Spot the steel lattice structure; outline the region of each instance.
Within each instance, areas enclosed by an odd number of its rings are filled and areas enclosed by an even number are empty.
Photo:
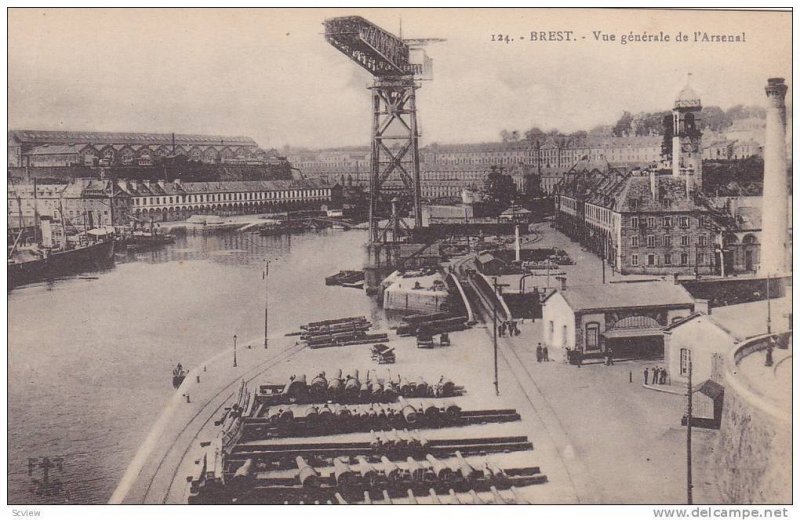
[[[404,40],[358,16],[330,18],[324,22],[326,41],[374,76],[374,83],[371,87],[373,112],[370,185],[370,244],[396,242],[405,226],[397,210],[393,211],[385,226],[379,226],[379,207],[386,207],[391,200],[393,207],[410,207],[413,211],[416,227],[421,227],[420,183],[417,115],[415,92],[419,87],[417,80],[427,72],[430,62],[424,54],[422,64],[412,63],[412,51],[425,44],[426,40]]]

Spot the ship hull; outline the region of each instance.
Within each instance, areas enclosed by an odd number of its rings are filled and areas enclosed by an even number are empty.
[[[106,268],[113,266],[115,241],[110,240],[67,251],[51,253],[47,258],[25,262],[7,264],[7,280],[9,289],[23,285],[40,281],[52,279],[62,276]]]

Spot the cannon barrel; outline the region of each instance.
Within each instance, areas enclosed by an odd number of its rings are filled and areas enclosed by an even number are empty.
[[[328,391],[329,395],[334,396],[338,395],[342,389],[342,371],[340,368],[332,379],[328,381]]]
[[[456,420],[461,417],[461,408],[457,405],[450,401],[447,401],[444,406],[444,410],[447,415],[450,419]]]
[[[412,381],[407,380],[409,379],[404,379],[401,381],[399,393],[404,397],[414,397],[416,390],[416,384]]]
[[[299,481],[303,487],[319,487],[319,473],[311,467],[301,456],[297,456],[296,461],[298,468],[298,477]]]
[[[433,488],[429,488],[429,494],[431,498],[432,502],[432,504],[441,504],[441,501]]]
[[[456,451],[456,462],[455,466],[461,477],[465,480],[471,480],[476,470],[465,460],[460,451]]]
[[[389,494],[387,490],[383,489],[382,494],[384,499],[384,503],[390,505],[394,504],[394,503]]]
[[[428,384],[421,378],[419,378],[416,383],[416,389],[415,394],[420,397],[428,397]]]
[[[455,391],[455,387],[454,383],[450,380],[442,376],[439,382],[437,383],[436,392],[437,395],[443,397],[448,397],[453,395]]]
[[[455,492],[451,487],[448,491],[448,493],[452,499],[452,504],[459,505],[464,503]]]
[[[357,469],[361,476],[362,482],[364,486],[368,487],[372,487],[376,484],[378,477],[377,472],[364,456],[357,456],[358,464]]]
[[[395,383],[387,379],[383,385],[383,396],[384,400],[389,401],[393,401],[397,398],[398,392]]]
[[[336,492],[335,495],[334,495],[336,499],[338,504],[343,505],[347,505],[348,503],[339,492]]]
[[[454,473],[452,469],[438,460],[431,454],[427,454],[426,458],[431,464],[433,470],[439,480],[443,482],[447,482],[453,479]]]
[[[421,482],[425,481],[425,477],[428,472],[425,467],[413,458],[409,456],[406,460],[408,465],[410,475],[413,480],[417,482]]]
[[[255,466],[254,462],[252,458],[248,458],[235,472],[233,477],[234,481],[246,480],[250,478]]]
[[[387,479],[393,482],[398,482],[402,480],[403,476],[402,471],[398,465],[391,461],[385,456],[381,456],[381,461],[383,465],[384,471]]]
[[[324,404],[320,409],[318,409],[319,420],[323,422],[328,422],[333,418],[333,413],[328,404]]]
[[[358,378],[358,371],[356,370],[354,374],[348,375],[344,384],[344,391],[351,396],[358,396],[361,388],[361,384]]]
[[[424,415],[429,421],[434,422],[438,419],[441,413],[441,409],[434,404],[430,403],[420,403],[420,409]]]
[[[341,418],[347,418],[351,417],[351,413],[350,409],[343,405],[334,405],[334,416]]]
[[[507,503],[504,497],[502,496],[494,485],[490,486],[491,487],[489,488],[493,496],[495,504],[505,504]]]
[[[407,402],[403,400],[401,403],[400,413],[407,424],[415,424],[418,418],[417,416],[418,414],[416,409],[412,405]]]
[[[293,378],[284,388],[284,393],[290,397],[295,398],[304,396],[308,390],[306,382],[306,377],[303,373],[301,375]]]
[[[473,500],[474,505],[475,504],[485,504],[486,502],[478,496],[474,489],[470,489],[469,492]]]
[[[417,504],[419,503],[415,495],[414,494],[412,489],[407,489],[407,494],[409,501],[410,504]]]
[[[320,396],[324,395],[328,388],[328,382],[325,376],[325,372],[321,372],[321,373],[314,377],[311,382],[309,390],[309,393],[315,396]]]
[[[336,457],[333,461],[335,479],[338,486],[345,489],[350,489],[355,483],[355,476],[350,466]]]

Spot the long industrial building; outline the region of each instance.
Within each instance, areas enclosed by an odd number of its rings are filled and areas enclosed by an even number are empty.
[[[10,130],[8,136],[8,167],[96,166],[149,166],[155,164],[160,157],[183,155],[194,161],[216,164],[264,164],[273,153],[262,150],[252,138],[239,136],[203,135],[163,133],[58,131],[30,130]]]

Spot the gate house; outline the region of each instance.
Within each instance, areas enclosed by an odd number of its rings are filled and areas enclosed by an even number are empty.
[[[691,314],[694,308],[694,300],[684,288],[671,282],[651,282],[636,282],[562,288],[548,296],[543,303],[543,341],[551,352],[562,355],[566,359],[566,349],[582,351],[585,356],[602,355],[610,345],[616,357],[654,357],[663,355],[663,328],[674,322]]]

